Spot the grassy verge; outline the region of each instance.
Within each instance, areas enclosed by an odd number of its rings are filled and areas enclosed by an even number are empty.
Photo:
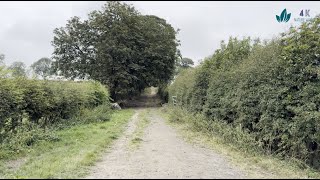
[[[146,115],[149,113],[150,109],[145,109],[140,113],[138,117],[138,121],[136,123],[136,127],[131,140],[130,143],[130,147],[134,149],[134,148],[138,148],[140,144],[143,140],[142,138],[144,133],[145,128],[149,125],[150,121],[147,117]]]
[[[33,145],[28,154],[24,158],[26,161],[17,168],[9,170],[6,166],[7,162],[2,161],[0,166],[2,174],[0,174],[0,177],[7,178],[78,178],[86,175],[88,171],[88,167],[94,164],[106,149],[123,131],[125,125],[133,114],[133,110],[128,109],[126,110],[117,111],[113,113],[110,120],[105,122],[96,122],[88,124],[80,124],[72,127],[59,130],[54,133],[59,137],[59,141],[53,142],[43,141]]]
[[[273,155],[269,155],[259,152],[258,148],[252,147],[248,141],[250,138],[245,134],[236,129],[227,126],[219,122],[213,122],[209,125],[207,121],[200,116],[193,115],[185,110],[173,107],[166,108],[162,108],[159,112],[167,121],[171,125],[176,128],[181,135],[189,142],[198,144],[214,150],[219,153],[228,158],[231,162],[233,164],[239,168],[250,178],[320,178],[320,173],[313,169],[298,161],[287,159],[281,159]],[[237,136],[235,141],[235,135]]]

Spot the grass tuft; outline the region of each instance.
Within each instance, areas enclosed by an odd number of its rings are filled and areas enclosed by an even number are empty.
[[[183,109],[176,107],[170,106],[165,108],[161,108],[159,112],[167,121],[167,123],[176,128],[186,141],[204,146],[208,148],[212,149],[226,157],[236,166],[242,170],[250,178],[295,178],[293,179],[302,178],[320,178],[320,172],[308,166],[304,163],[296,159],[282,159],[272,154],[266,154],[261,151],[258,145],[255,146],[255,142],[251,139],[250,134],[233,127],[228,126],[222,122],[216,121],[209,121],[199,114],[193,114]]]
[[[149,125],[150,121],[148,117],[145,115],[149,114],[150,109],[144,109],[139,115],[138,117],[138,121],[136,123],[136,127],[134,132],[133,133],[132,138],[130,142],[130,147],[134,149],[139,147],[140,144],[143,140],[143,135],[146,127]]]

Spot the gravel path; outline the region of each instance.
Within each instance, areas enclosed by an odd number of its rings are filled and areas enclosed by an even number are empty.
[[[147,115],[151,122],[149,126],[145,130],[144,136],[139,148],[134,150],[128,148],[129,146],[131,136],[134,131],[136,121],[138,121],[138,115],[144,109],[137,109],[135,114],[129,124],[124,136],[117,140],[110,152],[106,153],[102,160],[92,167],[91,174],[87,178],[149,178],[232,178],[246,178],[241,172],[230,165],[225,158],[211,150],[199,147],[189,144],[180,138],[174,129],[165,124],[164,120],[153,110],[151,109]]]

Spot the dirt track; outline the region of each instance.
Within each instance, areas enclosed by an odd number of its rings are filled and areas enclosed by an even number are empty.
[[[198,147],[187,143],[178,136],[174,129],[165,124],[164,119],[161,118],[154,109],[150,109],[149,113],[146,116],[151,122],[144,132],[143,140],[138,149],[129,149],[130,140],[135,129],[135,124],[139,119],[139,114],[146,109],[141,107],[140,109],[136,109],[136,113],[132,118],[125,133],[104,156],[100,162],[93,166],[90,174],[87,178],[246,178],[241,172],[230,165],[224,157],[210,150]]]

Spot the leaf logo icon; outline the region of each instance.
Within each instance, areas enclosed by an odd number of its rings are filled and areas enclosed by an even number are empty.
[[[276,18],[279,23],[282,22],[288,22],[290,20],[291,14],[292,13],[287,14],[287,10],[285,8],[280,15],[281,16],[276,15]]]
[[[289,14],[287,14],[286,18],[286,22],[288,22],[290,20],[291,14],[290,12]]]
[[[286,20],[287,13],[286,9],[284,9],[281,14],[280,19],[281,23],[282,22]]]

